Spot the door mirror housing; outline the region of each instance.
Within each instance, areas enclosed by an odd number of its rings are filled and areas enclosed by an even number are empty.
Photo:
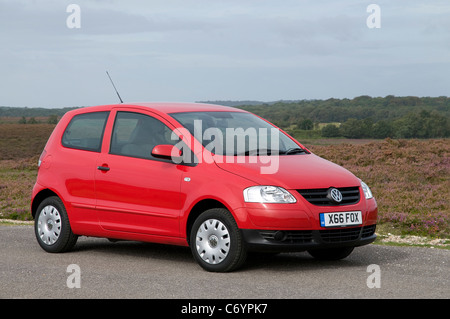
[[[156,145],[151,152],[152,156],[159,158],[166,159],[170,159],[176,162],[180,162],[182,155],[182,150],[181,150],[175,146],[166,144],[162,144],[160,145]]]

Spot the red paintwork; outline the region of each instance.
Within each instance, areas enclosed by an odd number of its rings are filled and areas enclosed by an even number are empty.
[[[377,205],[375,199],[366,200],[361,190],[361,199],[358,204],[341,207],[320,207],[309,204],[294,189],[360,186],[360,180],[343,168],[313,154],[280,156],[279,168],[276,174],[260,174],[260,163],[225,163],[204,161],[195,166],[188,166],[109,154],[109,148],[115,115],[118,110],[139,112],[155,117],[177,132],[182,132],[181,137],[197,150],[203,150],[202,146],[167,113],[193,111],[244,111],[224,106],[190,103],[141,103],[129,105],[108,105],[79,109],[66,113],[57,126],[48,141],[42,156],[37,181],[33,189],[32,214],[37,206],[35,201],[41,191],[50,190],[59,196],[65,204],[73,232],[80,235],[147,241],[187,246],[187,228],[189,215],[196,204],[204,200],[218,201],[232,213],[239,227],[243,229],[321,229],[318,214],[322,212],[359,210],[363,212],[363,226],[377,223]],[[90,111],[110,111],[103,138],[101,153],[66,148],[61,145],[62,134],[73,116]],[[298,200],[293,204],[276,204],[244,203],[243,189],[255,185],[275,185],[289,190]],[[109,171],[98,171],[97,166],[110,167]]]
[[[171,158],[173,155],[173,151],[175,155],[181,157],[182,153],[183,152],[179,149],[171,145],[158,145],[154,147],[152,151],[152,155],[159,157],[167,158]]]

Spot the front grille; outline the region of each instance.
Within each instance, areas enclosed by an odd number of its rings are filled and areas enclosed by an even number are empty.
[[[347,187],[343,188],[336,188],[341,192],[342,196],[342,201],[339,203],[337,203],[328,198],[328,188],[320,189],[302,189],[296,191],[301,194],[308,202],[314,205],[321,206],[338,206],[355,204],[359,202],[360,196],[359,187]]]
[[[297,244],[307,243],[311,242],[313,238],[312,233],[313,232],[309,230],[305,231],[276,231],[269,230],[265,231],[260,231],[260,235],[265,239],[269,241],[276,242],[284,243]]]
[[[259,235],[264,239],[274,244],[285,245],[305,245],[309,247],[309,245],[325,244],[329,244],[333,245],[338,244],[343,244],[361,240],[371,237],[375,234],[376,225],[368,225],[370,226],[359,227],[326,229],[318,230],[259,230]]]
[[[368,226],[363,227],[363,228],[362,232],[361,237],[364,238],[372,236],[375,232],[376,228],[376,224]]]
[[[361,232],[361,227],[357,227],[359,228],[345,228],[341,229],[323,230],[320,231],[320,235],[323,241],[327,243],[338,243],[356,240],[358,239]]]

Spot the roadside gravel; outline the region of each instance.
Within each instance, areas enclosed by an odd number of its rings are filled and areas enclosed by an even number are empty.
[[[394,235],[390,233],[386,235],[379,235],[381,243],[393,243],[410,245],[431,246],[431,248],[435,247],[450,248],[450,240],[446,239],[439,239],[441,238],[432,239],[427,237],[413,236],[404,236]]]

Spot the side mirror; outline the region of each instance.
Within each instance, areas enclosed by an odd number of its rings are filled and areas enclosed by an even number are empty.
[[[182,155],[182,151],[173,145],[162,144],[160,145],[156,145],[153,149],[151,153],[154,157],[166,159],[170,159],[175,162],[177,163],[181,162]]]

